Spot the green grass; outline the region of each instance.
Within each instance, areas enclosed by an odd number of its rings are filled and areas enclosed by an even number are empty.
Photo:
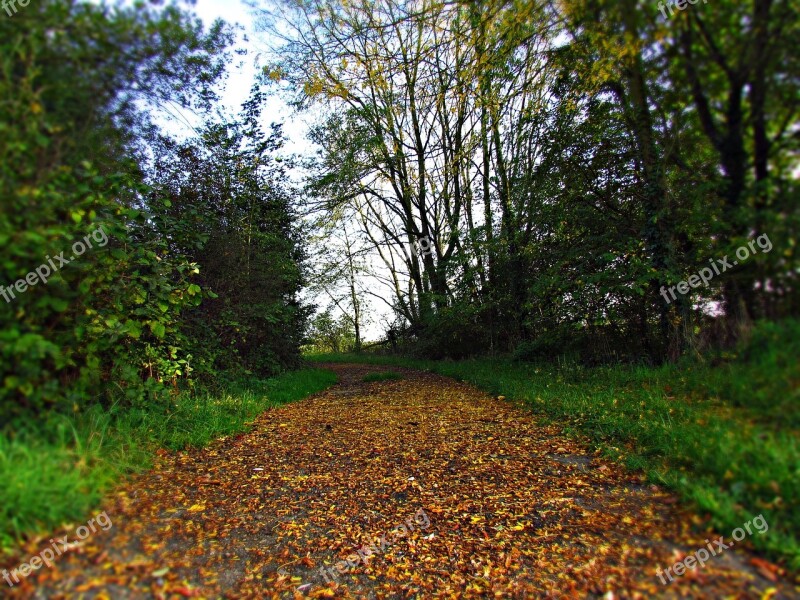
[[[387,372],[372,373],[365,375],[362,379],[363,382],[376,382],[392,380],[400,380],[404,377],[399,373],[391,371],[385,371]]]
[[[713,525],[724,535],[762,512],[770,526],[769,534],[749,539],[759,549],[784,562],[795,571],[800,570],[800,370],[800,321],[788,321],[777,324],[760,324],[749,343],[735,351],[654,368],[630,366],[588,368],[516,363],[509,360],[429,361],[353,355],[308,357],[317,360],[403,366],[428,370],[468,382],[491,393],[522,402],[548,422],[559,424],[567,434],[585,436],[608,456],[648,475],[650,480],[675,490],[686,500],[711,517]]]
[[[149,467],[155,449],[162,447],[175,450],[191,447],[202,447],[217,438],[246,430],[256,416],[268,409],[303,398],[335,383],[337,377],[330,371],[313,368],[286,373],[269,380],[233,381],[223,386],[222,391],[194,396],[180,395],[168,409],[133,410],[103,409],[97,406],[83,413],[70,416],[51,416],[47,423],[30,424],[28,430],[0,433],[0,547],[8,553],[20,537],[54,529],[63,523],[82,521],[98,505],[104,494],[125,475]]]

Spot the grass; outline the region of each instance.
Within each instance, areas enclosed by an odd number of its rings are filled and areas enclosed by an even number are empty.
[[[499,359],[479,359],[455,362],[410,360],[387,357],[349,355],[308,357],[321,360],[403,366],[428,370],[468,382],[491,393],[522,402],[548,422],[558,423],[567,434],[584,436],[609,457],[625,463],[631,469],[645,472],[651,481],[666,486],[710,516],[713,526],[724,535],[761,513],[770,525],[769,534],[750,538],[754,546],[798,572],[800,566],[800,450],[800,321],[788,321],[778,324],[760,324],[749,343],[735,351],[657,367],[619,366],[588,369],[576,366],[558,368],[545,364],[525,364]]]
[[[387,372],[372,373],[365,375],[362,379],[363,382],[376,382],[392,380],[400,380],[404,377],[399,373],[392,371],[385,371]]]
[[[45,423],[31,424],[28,430],[0,433],[0,548],[9,553],[21,537],[50,530],[64,523],[82,521],[99,504],[104,494],[125,475],[149,467],[155,450],[162,447],[175,450],[204,446],[214,439],[246,430],[256,416],[268,409],[303,398],[335,383],[336,377],[332,372],[313,368],[286,373],[269,380],[235,380],[223,386],[223,391],[191,397],[187,395],[179,396],[166,413],[163,409],[103,409],[97,405],[83,413],[69,416],[53,416]]]

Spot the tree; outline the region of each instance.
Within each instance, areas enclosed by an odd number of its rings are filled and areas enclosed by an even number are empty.
[[[153,169],[154,177],[151,209],[161,218],[181,219],[183,230],[165,233],[175,253],[189,257],[200,266],[199,283],[214,294],[187,315],[187,331],[195,347],[204,349],[204,363],[208,371],[242,368],[267,376],[296,364],[310,309],[301,304],[298,295],[304,280],[305,251],[302,245],[294,211],[297,194],[287,174],[293,163],[283,155],[284,137],[280,126],[273,123],[270,134],[266,134],[259,125],[264,94],[257,86],[238,119],[207,124],[199,138],[178,144],[166,138],[162,142]],[[158,204],[159,197],[169,198],[169,204]]]
[[[326,210],[350,215],[387,273],[383,279],[400,322],[398,331],[430,356],[464,356],[477,347],[501,352],[540,338],[552,347],[580,346],[587,361],[619,359],[661,361],[697,347],[699,326],[710,321],[709,307],[722,300],[730,323],[742,321],[736,306],[757,306],[762,314],[795,311],[794,251],[758,258],[740,270],[671,301],[663,293],[716,258],[735,250],[767,224],[793,249],[797,231],[796,182],[796,142],[791,133],[796,113],[796,61],[785,49],[798,20],[787,2],[753,0],[753,11],[726,1],[714,15],[712,29],[700,5],[666,22],[638,1],[611,2],[606,0],[453,2],[396,0],[324,2],[285,0],[277,5],[287,36],[270,75],[287,83],[299,108],[314,106],[322,117],[311,138],[321,147],[320,169],[311,182]],[[742,159],[753,150],[752,186]],[[429,253],[411,250],[421,238],[431,243]],[[751,90],[748,111],[741,110],[743,89]],[[723,43],[729,51],[716,57]]]
[[[346,352],[354,349],[355,340],[354,329],[350,320],[343,314],[337,319],[333,316],[331,306],[324,311],[315,316],[311,323],[309,338],[313,350],[317,352],[328,352],[337,353]]]
[[[211,90],[223,70],[230,33],[220,22],[206,33],[199,22],[176,8],[154,9],[142,4],[127,8],[51,0],[30,5],[10,19],[0,19],[0,157],[2,161],[0,181],[0,282],[14,283],[61,250],[66,250],[89,234],[106,233],[108,239],[11,302],[0,302],[0,412],[4,420],[36,414],[49,408],[81,406],[93,401],[109,401],[111,389],[130,402],[154,398],[186,371],[185,351],[176,325],[178,314],[201,298],[191,279],[197,269],[184,256],[171,254],[140,208],[146,192],[138,159],[151,123],[145,108],[157,103],[173,103],[183,107],[206,106],[214,99]]]

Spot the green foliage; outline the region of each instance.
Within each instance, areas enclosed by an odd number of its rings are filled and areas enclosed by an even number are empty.
[[[256,89],[238,119],[208,124],[198,138],[180,144],[162,137],[155,148],[157,156],[152,168],[154,191],[147,200],[161,234],[172,241],[172,248],[200,265],[199,287],[189,289],[199,300],[201,288],[208,291],[200,305],[184,314],[183,329],[195,354],[195,370],[207,377],[218,370],[243,369],[265,377],[298,364],[299,348],[309,311],[297,298],[303,281],[303,252],[292,206],[296,194],[287,175],[293,163],[282,156],[284,139],[280,126],[274,125],[268,135],[259,126],[264,95]]]
[[[725,404],[735,409],[740,417],[759,424],[764,427],[772,427],[779,421],[782,427],[800,429],[800,363],[797,359],[800,354],[800,321],[788,319],[773,323],[767,322],[760,323],[752,332],[748,340],[729,350],[712,352],[702,368],[696,368],[694,360],[687,358],[672,366],[663,366],[664,379],[671,375],[675,391],[688,396],[696,395],[703,398],[724,399]]]
[[[482,354],[491,337],[484,327],[489,316],[488,311],[474,304],[460,299],[451,306],[442,307],[436,314],[431,316],[422,323],[418,333],[407,340],[409,350],[416,356],[438,359],[446,357],[459,359]]]
[[[570,337],[570,333],[563,328],[560,330],[544,332],[534,340],[520,343],[515,349],[512,355],[514,360],[535,362],[538,361],[551,361],[557,357],[569,354],[576,346],[575,340]]]
[[[0,414],[3,423],[19,427],[24,419],[54,409],[64,411],[108,400],[111,391],[131,404],[165,398],[166,382],[175,385],[191,371],[191,352],[177,326],[181,311],[200,302],[196,285],[189,280],[199,271],[186,257],[172,252],[167,241],[175,223],[156,233],[148,214],[137,208],[139,198],[146,193],[135,158],[150,121],[143,107],[154,95],[186,107],[207,105],[213,98],[210,88],[222,72],[229,35],[219,24],[209,34],[177,9],[152,10],[141,4],[129,9],[110,9],[92,4],[48,1],[29,6],[0,23],[0,194],[0,285],[11,285],[36,269],[52,266],[51,259],[63,251],[69,264],[61,266],[48,280],[0,304]],[[73,245],[84,240],[94,245],[79,257]]]
[[[317,352],[328,352],[339,353],[353,350],[355,343],[355,333],[352,321],[344,315],[340,315],[338,319],[334,317],[330,308],[318,314],[312,319],[306,347],[306,351]]]
[[[0,198],[0,284],[13,284],[63,250],[70,263],[50,275],[50,280],[0,304],[0,412],[4,423],[19,427],[29,416],[115,402],[138,407],[154,402],[167,406],[171,394],[218,369],[231,368],[269,375],[296,364],[307,311],[295,298],[302,279],[302,255],[289,206],[292,194],[280,155],[282,140],[278,127],[268,137],[258,126],[262,96],[256,93],[238,122],[209,126],[200,140],[180,145],[157,137],[145,109],[155,98],[187,108],[208,108],[215,97],[212,89],[227,63],[228,28],[217,22],[206,34],[199,22],[173,7],[153,9],[141,2],[131,9],[52,1],[30,7],[0,24],[2,57],[0,61]],[[71,246],[88,235],[95,246],[73,261]],[[146,178],[145,144],[156,155],[155,177]]]
[[[17,538],[57,527],[65,522],[82,520],[98,504],[103,494],[124,475],[149,466],[153,451],[161,446],[177,450],[191,446],[202,447],[217,438],[245,431],[254,418],[266,410],[306,397],[335,383],[337,377],[329,371],[318,369],[303,369],[268,380],[246,379],[231,379],[217,391],[194,394],[183,393],[172,399],[168,405],[149,404],[133,408],[115,405],[107,409],[95,405],[73,415],[54,415],[46,422],[29,422],[17,430],[0,432],[0,542],[0,548],[9,548]]]

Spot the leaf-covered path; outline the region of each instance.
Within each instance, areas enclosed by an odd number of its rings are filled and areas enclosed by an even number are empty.
[[[772,566],[735,547],[665,586],[656,577],[656,567],[665,568],[720,535],[709,531],[691,532],[696,519],[667,494],[652,488],[538,422],[529,412],[467,386],[435,375],[405,371],[403,380],[363,383],[362,376],[379,368],[331,364],[341,382],[326,392],[263,414],[249,433],[218,441],[207,449],[161,455],[154,470],[137,477],[110,496],[103,507],[114,524],[107,532],[99,532],[14,588],[3,590],[17,597],[58,598],[272,598],[310,597],[419,598],[482,597],[511,598],[554,597],[794,597],[791,586],[776,580]],[[27,549],[31,557],[48,544],[46,539],[32,542]],[[350,558],[344,573],[321,571]]]

